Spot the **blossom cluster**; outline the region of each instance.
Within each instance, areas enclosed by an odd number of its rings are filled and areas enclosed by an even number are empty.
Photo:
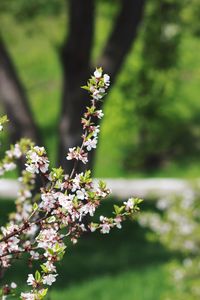
[[[6,151],[6,154],[4,158],[0,162],[0,174],[1,176],[5,174],[5,172],[11,171],[15,169],[16,169],[17,165],[17,163],[16,165],[17,160],[21,159],[24,153],[25,153],[30,149],[33,144],[29,139],[21,139],[20,142],[15,144],[16,145],[11,145],[10,149]]]
[[[168,266],[176,286],[176,297],[174,294],[172,299],[188,299],[195,300],[199,299],[200,295],[200,253],[199,249],[200,239],[200,208],[199,199],[200,197],[199,188],[189,187],[182,195],[172,195],[158,200],[156,205],[160,213],[143,213],[139,218],[139,223],[143,226],[148,227],[156,234],[158,239],[163,245],[169,249],[180,253],[183,261],[174,262]],[[168,295],[167,299],[171,300],[170,295]]]
[[[46,155],[46,151],[45,151],[44,147],[41,147],[35,146],[27,152],[27,157],[26,170],[31,173],[36,174],[37,174],[40,172],[45,174],[48,170],[49,165],[49,161]]]
[[[90,95],[91,99],[91,106],[87,108],[81,121],[83,128],[84,133],[82,136],[83,142],[81,147],[76,147],[70,148],[67,156],[67,160],[73,160],[73,159],[82,161],[85,165],[88,161],[88,152],[95,148],[96,148],[98,140],[98,134],[100,130],[100,126],[95,124],[95,118],[100,119],[104,116],[103,111],[97,108],[97,103],[102,99],[106,92],[110,84],[110,79],[109,75],[103,73],[101,68],[95,70],[94,74],[88,82],[87,85],[83,86],[82,88],[88,91]]]
[[[95,70],[94,74],[84,88],[89,91],[91,98],[91,106],[87,108],[81,122],[83,126],[82,145],[78,147],[70,148],[66,158],[69,160],[74,160],[74,166],[70,174],[66,174],[62,168],[50,168],[50,163],[44,147],[39,147],[35,145],[30,141],[25,139],[14,145],[6,153],[5,158],[1,161],[0,166],[1,174],[16,167],[18,160],[25,156],[26,160],[25,167],[20,178],[21,186],[16,202],[16,212],[11,214],[9,222],[6,226],[2,227],[0,233],[0,268],[5,270],[14,263],[15,258],[21,258],[25,252],[29,255],[29,264],[34,266],[34,261],[40,261],[40,268],[35,271],[28,274],[27,283],[32,289],[26,292],[22,292],[20,296],[22,300],[39,300],[44,298],[50,286],[55,282],[58,275],[56,267],[57,262],[61,261],[66,251],[67,243],[71,242],[75,244],[84,232],[93,232],[97,230],[103,234],[108,234],[112,228],[116,228],[120,229],[122,221],[138,212],[141,200],[136,198],[131,198],[124,202],[121,206],[114,205],[113,217],[100,216],[98,221],[92,219],[101,203],[110,193],[105,183],[100,180],[98,184],[92,180],[90,170],[80,173],[76,173],[77,163],[86,163],[88,151],[96,148],[97,138],[100,128],[95,121],[102,118],[103,114],[101,110],[97,109],[97,103],[105,94],[110,82],[109,76],[103,73],[101,68]],[[0,296],[6,300],[6,296],[11,294],[16,284],[12,284],[12,287],[8,285],[3,285]]]

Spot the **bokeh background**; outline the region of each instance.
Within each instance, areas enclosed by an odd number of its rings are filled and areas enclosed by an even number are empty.
[[[172,177],[191,179],[200,177],[200,119],[199,115],[200,109],[199,93],[200,89],[200,4],[199,0],[55,0],[0,0],[0,114],[6,113],[10,119],[9,132],[4,132],[2,138],[1,157],[10,143],[24,136],[30,137],[40,144],[45,146],[53,166],[61,164],[68,170],[65,159],[67,149],[79,143],[81,134],[80,119],[87,102],[87,94],[80,89],[95,68],[102,66],[107,73],[111,75],[111,88],[102,105],[105,116],[101,124],[99,147],[92,155],[90,163],[94,176],[104,178],[133,178]],[[176,289],[169,271],[168,262],[180,258],[184,255],[172,250],[154,237],[147,239],[148,228],[142,228],[137,224],[129,222],[125,225],[122,231],[113,233],[110,237],[89,236],[84,238],[76,248],[71,248],[61,269],[61,276],[50,294],[50,299],[109,300],[115,299],[132,300],[175,299]],[[2,199],[0,203],[1,218],[1,225],[6,220],[6,216],[13,207],[12,201]],[[27,270],[19,264],[20,272],[16,270],[8,272],[7,277],[17,278],[23,282]],[[156,201],[146,201],[141,211],[157,211]],[[112,203],[112,199],[103,209],[107,211]],[[12,173],[7,176],[15,178],[17,174]],[[181,208],[177,211],[181,214]]]

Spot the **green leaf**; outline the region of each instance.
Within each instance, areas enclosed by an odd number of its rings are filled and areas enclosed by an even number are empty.
[[[48,288],[44,289],[41,293],[41,294],[43,297],[46,296],[47,292],[48,292]]]
[[[33,205],[33,209],[34,211],[38,209],[38,204],[35,202]]]
[[[118,205],[114,205],[114,210],[116,214],[119,214],[119,206]]]
[[[7,117],[7,115],[3,115],[5,116],[0,117],[0,123],[3,124],[9,121]]]
[[[41,265],[40,266],[44,273],[48,273],[48,268],[43,264]]]
[[[82,89],[89,91],[89,87],[85,85],[86,86],[81,86]]]
[[[122,206],[114,205],[114,210],[116,214],[117,215],[121,214],[125,207],[126,206]]]
[[[38,300],[42,300],[46,295],[48,291],[48,287],[47,289],[42,290],[41,289],[37,295],[38,299],[37,297]]]
[[[50,254],[53,255],[54,255],[54,251],[50,248],[47,249]]]
[[[39,271],[37,270],[35,273],[35,280],[38,282],[40,282],[41,278],[41,275]]]
[[[105,188],[106,190],[106,183],[104,181],[100,180],[99,183],[99,188],[104,190]]]

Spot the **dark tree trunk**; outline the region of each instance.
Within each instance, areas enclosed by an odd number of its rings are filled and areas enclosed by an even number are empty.
[[[38,143],[40,141],[38,132],[31,113],[25,91],[17,75],[17,73],[2,38],[0,37],[0,100],[3,105],[5,112],[12,123],[10,127],[11,139],[12,144],[22,137],[27,137],[33,140]]]
[[[124,61],[132,46],[137,34],[138,27],[142,19],[145,1],[146,0],[121,0],[121,8],[117,17],[113,30],[110,35],[107,42],[102,54],[98,62],[98,66],[102,66],[105,71],[111,76],[112,83],[113,83]]]
[[[59,163],[68,171],[70,171],[72,167],[71,161],[66,161],[66,155],[70,147],[76,146],[81,144],[81,140],[82,128],[80,122],[82,116],[86,105],[88,105],[87,94],[79,88],[83,83],[84,85],[90,75],[90,59],[93,39],[94,15],[94,0],[69,0],[69,34],[63,46],[61,53],[61,61],[62,63],[64,76],[63,81],[63,92],[62,105],[61,118],[59,132],[60,137],[59,156]]]
[[[62,112],[60,127],[60,142],[59,161],[61,165],[65,167],[68,172],[72,166],[71,162],[67,162],[65,158],[69,147],[80,145],[82,132],[80,122],[81,117],[87,103],[86,93],[80,90],[80,86],[84,84],[87,80],[91,70],[90,59],[93,37],[94,9],[94,0],[70,0],[69,5],[70,26],[68,39],[65,43],[61,55],[64,72],[64,81],[62,105]],[[136,36],[137,30],[142,17],[145,0],[122,0],[119,14],[114,25],[112,33],[109,37],[104,50],[98,62],[97,66],[102,66],[105,72],[109,74],[113,83],[131,47]],[[95,152],[91,152],[87,168],[92,169]],[[84,170],[84,166],[80,166],[79,171]]]

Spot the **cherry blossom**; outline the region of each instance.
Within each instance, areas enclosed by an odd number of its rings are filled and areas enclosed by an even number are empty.
[[[94,74],[95,78],[100,79],[102,76],[102,70],[100,69],[96,69],[94,72]]]
[[[34,262],[38,261],[40,264],[39,268],[33,273],[28,273],[27,285],[31,287],[31,291],[21,292],[20,296],[22,300],[40,300],[44,298],[50,286],[55,282],[58,275],[56,268],[57,262],[61,261],[69,243],[77,243],[82,234],[87,231],[90,232],[98,231],[103,234],[108,234],[112,229],[116,228],[120,229],[124,220],[129,216],[133,215],[139,210],[138,206],[141,200],[131,198],[121,206],[115,205],[112,218],[101,216],[98,222],[93,222],[93,218],[102,201],[111,193],[104,182],[100,181],[97,183],[92,180],[90,170],[77,174],[77,165],[82,163],[85,164],[88,162],[88,152],[96,148],[101,125],[95,123],[104,116],[102,110],[97,110],[97,103],[105,95],[110,83],[110,78],[107,74],[103,74],[103,70],[98,67],[84,88],[88,91],[91,99],[91,105],[87,107],[81,122],[83,130],[82,139],[82,145],[71,147],[66,156],[66,160],[73,160],[74,166],[69,174],[66,174],[62,168],[50,168],[50,163],[45,148],[37,146],[28,139],[23,139],[11,147],[6,153],[4,158],[0,162],[0,175],[15,168],[18,159],[25,158],[25,169],[23,170],[19,179],[21,187],[16,200],[16,212],[11,214],[7,225],[2,227],[0,233],[0,268],[6,269],[15,262],[15,257],[20,258],[26,253],[29,257],[29,264],[35,268]],[[6,285],[6,289],[2,287],[2,297],[11,296],[15,286],[13,283],[12,286]],[[85,225],[85,217],[89,217],[89,222]]]
[[[34,274],[28,274],[27,284],[32,286],[36,285],[36,281],[33,275]]]
[[[56,276],[59,274],[49,274],[43,277],[43,283],[50,286],[52,285],[52,283],[56,281]]]
[[[84,142],[84,145],[88,151],[90,151],[94,148],[96,148],[97,143],[97,139],[95,138],[91,139],[88,139],[88,140]]]

